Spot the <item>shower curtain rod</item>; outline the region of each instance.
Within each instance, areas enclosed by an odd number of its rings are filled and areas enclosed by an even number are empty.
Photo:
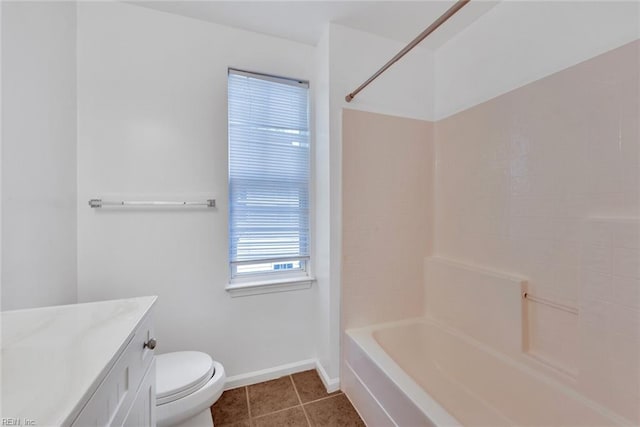
[[[346,102],[351,102],[358,93],[366,87],[390,67],[400,59],[445,22],[469,2],[471,0],[459,0],[450,8],[428,27],[398,53],[375,73],[357,88],[345,97]]]

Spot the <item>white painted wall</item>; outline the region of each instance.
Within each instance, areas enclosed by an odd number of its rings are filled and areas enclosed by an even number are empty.
[[[2,259],[2,310],[71,303],[76,301],[76,64],[75,58],[76,38],[76,10],[74,2],[2,2]]]
[[[315,177],[314,181],[315,193],[315,228],[313,236],[315,256],[316,260],[315,273],[318,285],[316,288],[318,293],[315,336],[318,362],[324,371],[325,381],[337,383],[337,371],[334,367],[336,349],[331,350],[330,341],[332,334],[330,327],[331,319],[335,319],[336,308],[332,302],[332,295],[337,291],[331,287],[330,262],[331,246],[330,229],[331,225],[330,220],[331,192],[330,188],[331,176],[331,165],[330,156],[331,152],[330,129],[330,99],[329,30],[328,25],[315,49],[315,75],[312,84],[315,89],[314,121],[315,125]]]
[[[524,85],[637,39],[640,35],[639,17],[640,3],[636,1],[502,1],[482,16],[474,23],[435,52],[435,119],[441,119]]]
[[[0,4],[0,310],[2,303],[2,254],[2,216],[3,207],[2,188],[2,151],[3,117],[2,108],[3,104],[2,77],[2,39],[2,7]],[[2,374],[0,374],[0,382],[2,379]]]
[[[345,96],[361,84],[403,48],[406,44],[336,24],[330,24],[330,67],[331,91],[333,112],[338,113],[342,107],[410,118],[429,120],[433,119],[434,83],[434,64],[432,51],[417,47],[395,64],[359,94],[350,104],[344,100]]]
[[[205,351],[223,363],[229,375],[238,375],[315,357],[316,289],[233,298],[224,290],[228,277],[227,226],[227,66],[305,79],[312,78],[314,47],[121,3],[84,3],[78,4],[78,100],[79,116],[78,139],[79,181],[78,199],[79,299],[84,301],[152,294],[158,295],[156,330],[160,352],[189,349]],[[181,198],[216,197],[218,209],[196,211],[95,211],[86,206],[89,198],[110,196],[122,197]]]

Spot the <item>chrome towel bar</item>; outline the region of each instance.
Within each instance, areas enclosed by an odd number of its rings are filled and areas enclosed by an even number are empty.
[[[204,201],[105,201],[101,199],[91,199],[88,203],[91,208],[101,208],[107,206],[120,207],[196,207],[200,206],[210,208],[216,208],[216,199],[208,199]]]

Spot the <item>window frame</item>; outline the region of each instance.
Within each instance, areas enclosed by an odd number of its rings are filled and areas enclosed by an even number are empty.
[[[312,113],[312,89],[309,81],[302,79],[292,78],[250,71],[229,67],[227,74],[227,85],[231,73],[273,82],[304,86],[307,90],[307,121],[309,132],[308,139],[309,143],[308,162],[308,180],[307,185],[308,207],[307,219],[308,225],[308,251],[309,255],[277,258],[266,258],[262,260],[234,261],[228,258],[228,283],[225,289],[233,296],[241,296],[274,292],[278,292],[310,288],[315,279],[312,274],[312,258],[314,234],[314,172],[313,162],[314,156],[314,139]],[[237,273],[238,266],[245,265],[255,265],[271,263],[282,263],[300,261],[300,268],[286,271],[253,272]],[[228,199],[231,208],[231,177],[230,169],[227,175],[229,192]],[[227,126],[229,126],[229,94],[227,86],[227,107],[228,113]],[[228,237],[227,244],[228,254],[231,244],[231,236]],[[227,146],[230,147],[230,134],[227,138]],[[227,166],[230,168],[230,154]],[[231,215],[229,211],[229,223],[231,223]]]

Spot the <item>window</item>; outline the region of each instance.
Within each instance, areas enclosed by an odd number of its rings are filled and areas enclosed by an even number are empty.
[[[229,188],[230,207],[229,230],[229,251],[232,282],[297,277],[307,275],[309,264],[309,184],[310,148],[308,82],[252,73],[231,69],[228,76]]]

